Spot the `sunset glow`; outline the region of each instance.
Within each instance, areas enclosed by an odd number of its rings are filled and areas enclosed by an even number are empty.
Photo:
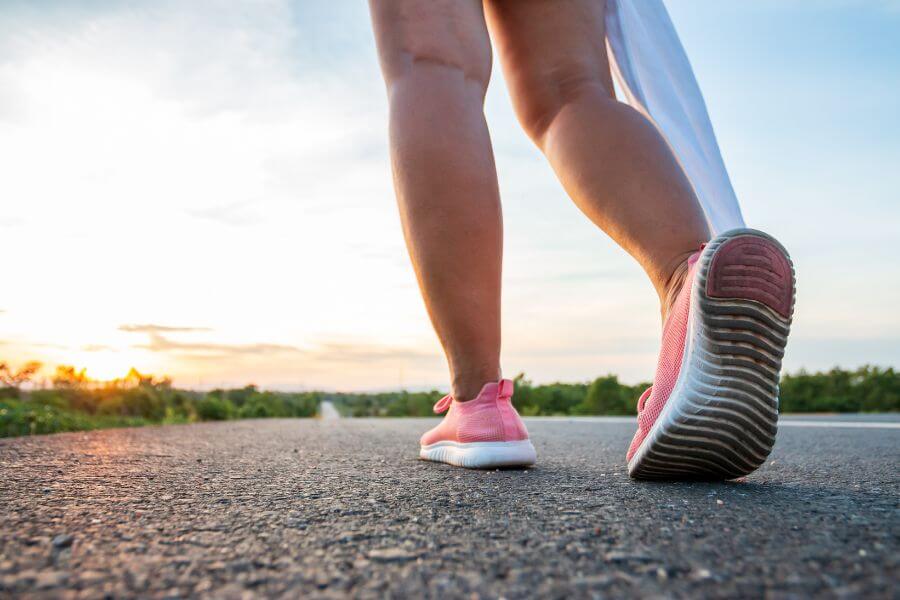
[[[77,365],[99,380],[121,377],[130,369],[172,376],[178,385],[203,388],[252,382],[274,388],[356,389],[446,387],[446,370],[405,254],[392,191],[385,122],[386,104],[364,3],[323,3],[310,6],[272,2],[253,12],[223,4],[215,13],[186,3],[73,7],[61,2],[46,11],[27,3],[4,5],[0,22],[0,246],[5,274],[0,302],[0,359],[17,364],[39,359],[47,376],[57,364]],[[894,260],[881,251],[900,242],[895,190],[900,189],[900,125],[886,102],[866,104],[866,98],[899,96],[896,53],[840,55],[865,67],[855,70],[817,56],[817,70],[805,69],[806,51],[746,62],[746,53],[767,53],[767,2],[738,18],[732,7],[708,3],[701,21],[688,2],[671,2],[670,7],[701,81],[748,222],[783,239],[799,268],[798,318],[786,361],[788,369],[900,363],[900,292]],[[657,300],[639,268],[574,209],[540,155],[519,129],[496,68],[486,107],[496,149],[506,225],[503,369],[510,376],[524,370],[534,381],[585,380],[610,372],[631,383],[648,378],[654,368],[659,332]],[[843,99],[849,122],[821,122],[818,90],[835,83],[855,92]],[[859,26],[873,27],[900,14],[885,7]],[[869,139],[865,145],[818,145],[823,139]],[[837,8],[822,13],[822,29],[844,18]],[[799,74],[806,79],[802,91],[781,83]],[[712,18],[722,25],[710,40],[703,24]],[[757,37],[741,34],[749,17]]]

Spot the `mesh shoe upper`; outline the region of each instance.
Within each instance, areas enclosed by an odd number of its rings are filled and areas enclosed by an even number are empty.
[[[425,446],[444,441],[451,441],[459,443],[480,442],[499,442],[518,441],[528,439],[527,429],[511,402],[513,391],[513,382],[505,379],[500,381],[485,384],[476,399],[464,402],[458,402],[448,395],[436,403],[434,409],[437,414],[448,410],[442,422],[421,437],[420,444]]]
[[[691,304],[691,292],[700,253],[690,256],[688,273],[664,325],[661,348],[653,384],[641,397],[638,403],[638,429],[627,452],[627,461],[631,459],[661,413],[677,381],[681,368]]]

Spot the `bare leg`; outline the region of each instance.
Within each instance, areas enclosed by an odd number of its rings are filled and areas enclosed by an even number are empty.
[[[706,221],[692,188],[664,139],[650,122],[632,108],[615,101],[605,45],[604,0],[486,0],[488,21],[522,126],[547,157],[566,190],[581,210],[641,263],[659,294],[664,319],[686,273],[686,259],[710,238]]]
[[[390,106],[390,138],[395,185],[406,242],[428,311],[449,362],[454,397],[461,401],[475,398],[484,383],[499,380],[502,226],[498,187],[490,139],[483,112],[483,102],[491,70],[491,50],[480,0],[370,0],[370,5]]]

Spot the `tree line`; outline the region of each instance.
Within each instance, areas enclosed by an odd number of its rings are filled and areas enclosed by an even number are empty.
[[[254,385],[231,389],[219,389],[203,392],[174,388],[170,379],[142,374],[133,369],[125,378],[104,382],[90,381],[85,371],[69,366],[58,367],[45,388],[27,388],[40,366],[32,363],[17,370],[0,361],[0,437],[124,426],[249,418],[287,417],[314,417],[322,400],[331,401],[342,415],[350,417],[381,417],[432,416],[432,405],[444,394],[440,391],[364,393],[308,392],[277,392],[260,390]],[[785,374],[781,380],[780,411],[787,413],[831,412],[900,412],[900,374],[892,368],[865,366],[855,370],[833,369],[826,372]],[[516,377],[515,406],[525,416],[550,415],[635,415],[638,397],[650,384],[626,385],[610,374],[585,383],[558,383],[535,385],[522,374]]]
[[[811,373],[803,370],[796,373],[783,375],[780,384],[780,411],[784,413],[839,412],[900,412],[900,374],[893,369],[874,366],[864,366],[856,370],[832,369],[826,372]],[[638,398],[651,384],[646,382],[633,385],[622,384],[615,375],[607,375],[586,383],[558,383],[535,385],[522,374],[515,378],[514,404],[523,416],[609,415],[636,415]],[[425,392],[393,392],[377,394],[347,394],[327,395],[342,414],[358,417],[377,416],[427,416],[432,414],[432,405],[443,395],[439,391]]]

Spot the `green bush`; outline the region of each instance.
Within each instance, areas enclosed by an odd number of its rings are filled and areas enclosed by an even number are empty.
[[[165,416],[166,410],[166,399],[158,392],[151,387],[145,386],[139,386],[125,391],[122,396],[122,414],[125,416],[133,416],[142,417],[152,421],[159,421]]]
[[[203,397],[196,405],[196,410],[198,417],[202,420],[226,420],[232,417],[235,411],[233,405],[226,399],[211,393]]]
[[[4,399],[0,401],[0,437],[8,437],[24,435],[42,434],[123,426],[138,426],[146,424],[144,419],[105,417],[96,417],[59,408],[57,406],[37,403],[30,399],[26,401]]]
[[[783,375],[780,392],[780,411],[786,413],[823,412],[900,412],[900,374],[892,368],[865,366],[852,372],[836,368],[824,373],[808,373],[804,371]],[[643,383],[632,386],[621,384],[614,375],[599,378],[588,384],[582,383],[571,384],[557,383],[536,386],[520,374],[515,380],[515,405],[522,415],[635,415],[638,398],[651,384]],[[439,391],[422,393],[401,392],[382,394],[332,394],[327,396],[342,414],[356,417],[377,416],[425,416],[431,414],[430,405],[442,395]]]
[[[233,405],[239,409],[243,407],[248,401],[258,393],[258,388],[254,385],[249,385],[242,388],[227,390],[215,390],[221,395],[229,400]]]
[[[780,411],[785,412],[891,412],[900,411],[900,373],[895,372],[893,368],[884,369],[872,366],[865,366],[855,371],[847,371],[839,368],[835,368],[826,373],[808,373],[802,370],[796,374],[786,374],[782,379],[780,386]]]
[[[20,396],[20,390],[15,387],[8,387],[0,386],[0,400],[7,399],[18,399]]]
[[[0,435],[5,437],[12,436],[47,433],[80,429],[78,421],[81,416],[63,412],[52,406],[41,404],[35,404],[9,399],[0,400]]]
[[[621,415],[636,414],[635,405],[631,401],[632,392],[630,387],[619,383],[617,376],[610,375],[605,377],[595,379],[588,388],[583,401],[574,407],[574,413],[588,415]]]
[[[248,397],[243,400],[243,404],[237,411],[238,418],[262,418],[281,417],[288,416],[286,407],[282,399],[274,395],[268,394],[255,394],[251,397]]]
[[[166,421],[191,421],[197,418],[195,403],[188,393],[180,391],[175,391],[170,398],[166,408]]]
[[[29,405],[38,405],[49,406],[61,410],[70,410],[68,399],[59,390],[50,389],[48,390],[37,390],[30,393],[27,398]]]

